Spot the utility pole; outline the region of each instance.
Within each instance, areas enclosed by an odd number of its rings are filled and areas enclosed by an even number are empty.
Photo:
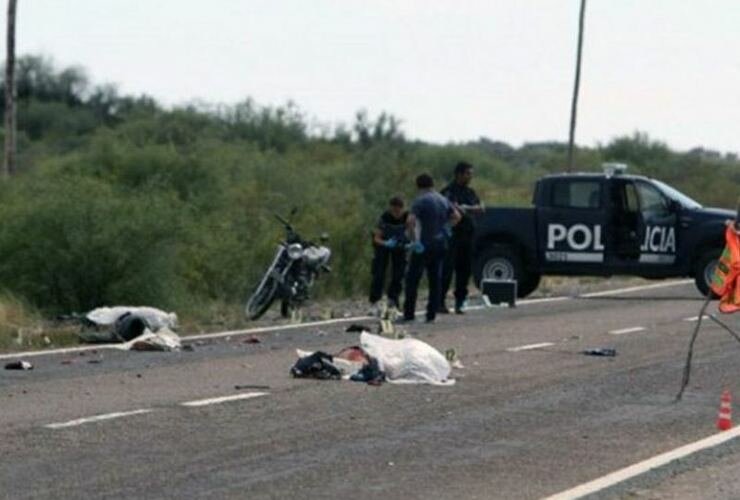
[[[4,122],[5,144],[3,171],[3,175],[6,179],[16,171],[16,106],[15,55],[15,24],[17,0],[8,0],[7,19],[5,81],[5,118]]]
[[[581,0],[579,23],[579,31],[577,49],[577,56],[575,78],[572,100],[568,154],[568,172],[572,172],[574,168],[574,147],[578,97],[579,93],[583,38],[584,30],[584,24],[586,0]]]

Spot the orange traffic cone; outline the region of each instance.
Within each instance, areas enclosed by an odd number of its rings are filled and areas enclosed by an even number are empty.
[[[719,413],[717,421],[717,428],[722,431],[732,429],[731,404],[731,395],[729,390],[724,390],[722,394]]]

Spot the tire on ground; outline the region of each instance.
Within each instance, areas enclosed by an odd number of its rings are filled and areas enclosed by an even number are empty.
[[[473,270],[475,282],[480,290],[482,279],[517,279],[517,294],[520,299],[532,293],[539,286],[541,275],[527,271],[524,266],[523,261],[516,249],[509,245],[494,245],[484,250],[475,261]]]
[[[710,280],[717,262],[721,254],[722,250],[721,248],[715,248],[702,253],[695,263],[694,269],[695,285],[702,295],[706,296],[710,294],[715,299],[719,297],[710,290]]]

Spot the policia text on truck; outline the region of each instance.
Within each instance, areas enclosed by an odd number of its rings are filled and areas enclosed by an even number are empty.
[[[571,275],[594,276],[629,275],[655,279],[674,277],[694,277],[698,290],[707,295],[713,270],[724,244],[724,222],[735,215],[733,211],[707,208],[660,181],[644,177],[624,174],[625,166],[617,164],[606,164],[604,173],[567,174],[546,176],[536,183],[532,208],[489,208],[478,218],[474,246],[474,278],[478,284],[483,279],[516,279],[518,283],[518,296],[523,297],[535,291],[542,275]]]

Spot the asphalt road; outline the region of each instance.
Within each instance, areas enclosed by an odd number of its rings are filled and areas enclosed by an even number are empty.
[[[197,343],[193,352],[167,353],[91,352],[35,357],[33,372],[0,371],[0,498],[311,498],[394,499],[543,498],[716,433],[715,424],[721,391],[726,388],[740,395],[740,344],[717,327],[706,323],[698,340],[692,383],[681,403],[672,402],[679,386],[688,341],[701,300],[691,283],[617,294],[528,303],[514,309],[498,308],[439,318],[437,325],[412,325],[411,332],[441,350],[456,347],[466,368],[454,371],[458,383],[451,387],[386,385],[375,387],[357,383],[292,379],[287,375],[297,348],[332,350],[357,343],[358,335],[345,333],[343,324],[263,334],[259,344],[245,343],[240,336]],[[597,498],[740,498],[740,440],[732,440],[595,493]],[[616,348],[615,358],[584,356],[581,350],[600,347]],[[100,421],[78,420],[103,415]]]

